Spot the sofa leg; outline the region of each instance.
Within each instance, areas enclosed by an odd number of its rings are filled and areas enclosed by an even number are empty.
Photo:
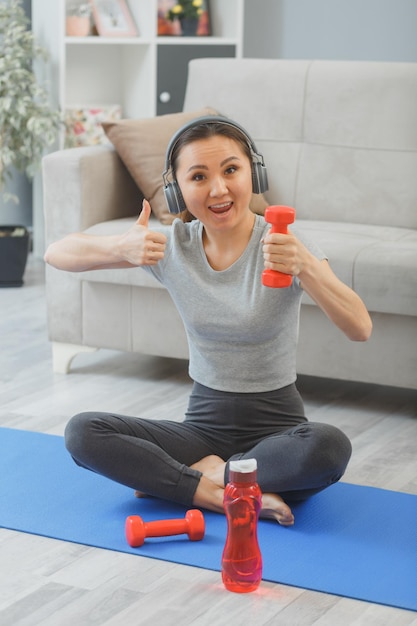
[[[95,352],[97,348],[81,345],[62,343],[56,342],[52,342],[53,371],[57,373],[67,374],[69,372],[72,360],[78,354],[84,352]]]

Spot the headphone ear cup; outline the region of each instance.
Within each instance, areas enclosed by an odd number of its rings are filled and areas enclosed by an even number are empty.
[[[173,214],[178,214],[185,210],[186,206],[180,189],[177,182],[173,181],[174,182],[168,183],[164,186],[164,193],[169,212]]]
[[[252,181],[253,193],[258,194],[263,193],[268,190],[268,182],[267,169],[264,163],[258,162],[254,162],[252,165]]]

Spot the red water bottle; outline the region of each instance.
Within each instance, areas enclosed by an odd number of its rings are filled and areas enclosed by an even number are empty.
[[[257,589],[262,577],[262,559],[257,536],[257,527],[261,504],[262,493],[257,482],[257,459],[248,459],[237,461],[231,461],[229,467],[229,480],[224,493],[224,507],[227,520],[227,535],[222,557],[222,578],[224,586],[230,591],[241,593],[251,592]]]

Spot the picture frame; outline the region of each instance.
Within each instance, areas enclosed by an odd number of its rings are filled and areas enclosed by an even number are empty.
[[[190,31],[185,31],[185,26],[182,25],[179,19],[172,21],[167,18],[167,13],[177,5],[181,4],[180,0],[158,0],[157,9],[157,32],[158,36],[211,36],[212,32],[210,16],[210,4],[209,0],[201,0],[201,14],[197,21],[196,27]]]
[[[93,18],[98,35],[104,37],[132,37],[137,36],[138,32],[132,16],[125,0],[89,0],[91,6]]]

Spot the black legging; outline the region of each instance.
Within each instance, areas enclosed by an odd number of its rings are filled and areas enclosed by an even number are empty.
[[[303,402],[294,384],[276,391],[260,393],[234,393],[215,391],[194,382],[185,419],[182,423],[166,420],[151,420],[114,414],[91,412],[78,414],[71,419],[65,431],[65,441],[68,450],[77,464],[136,490],[190,507],[202,473],[189,467],[207,455],[217,455],[226,460],[256,457],[258,466],[258,482],[263,493],[279,493],[286,501],[302,500],[338,481],[344,473],[351,454],[351,444],[347,437],[336,427],[326,424],[308,422],[304,415]],[[228,463],[225,472],[225,482],[228,478]]]

